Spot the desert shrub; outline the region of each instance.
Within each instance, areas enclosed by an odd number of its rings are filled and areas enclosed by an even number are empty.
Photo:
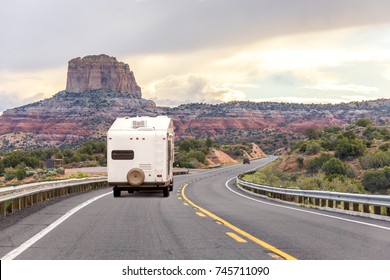
[[[26,170],[26,166],[23,162],[22,164],[19,164],[15,169],[15,176],[18,180],[22,180],[23,179],[27,176]]]
[[[372,193],[385,191],[389,188],[390,182],[390,168],[383,168],[385,169],[374,170],[370,170],[364,173],[363,176],[362,183],[366,190]]]
[[[323,128],[323,132],[326,134],[336,134],[342,131],[342,128],[338,126],[328,126]]]
[[[325,153],[321,153],[321,155],[320,156],[309,161],[306,166],[306,170],[310,173],[316,173],[321,169],[322,165],[333,157],[331,154]]]
[[[358,180],[352,180],[342,175],[338,175],[330,179],[323,173],[319,173],[315,176],[311,177],[300,176],[297,180],[296,184],[298,188],[302,189],[311,190],[318,190],[331,191],[342,192],[359,193],[363,193],[364,189]]]
[[[337,142],[335,152],[335,156],[342,159],[350,159],[361,156],[364,154],[365,150],[365,146],[362,140],[361,140],[357,138],[341,137]]]
[[[340,159],[336,158],[333,158],[323,164],[321,168],[325,173],[326,176],[331,177],[335,175],[346,175],[347,171],[347,167],[346,166]]]
[[[299,168],[303,168],[304,166],[304,157],[302,156],[298,156],[296,160]]]
[[[363,168],[366,169],[375,169],[382,168],[386,166],[390,166],[390,151],[385,151],[379,150],[375,152],[375,153],[364,156],[360,161]]]
[[[353,123],[356,125],[362,127],[367,127],[369,125],[373,125],[372,120],[368,118],[362,118],[357,120]]]
[[[304,131],[304,135],[310,140],[318,139],[321,135],[321,131],[318,130],[314,128],[309,128]]]
[[[385,151],[389,151],[390,149],[390,143],[384,143],[386,144],[381,144],[383,145],[379,146],[379,150]]]
[[[308,143],[307,144],[305,153],[309,155],[314,155],[319,153],[321,149],[321,147],[319,143],[315,141],[312,141]]]
[[[14,168],[10,167],[6,168],[5,169],[5,180],[8,181],[13,179],[17,176],[16,175]]]
[[[203,163],[205,160],[205,154],[201,151],[192,150],[187,153],[187,157],[191,159],[196,159],[198,162]]]

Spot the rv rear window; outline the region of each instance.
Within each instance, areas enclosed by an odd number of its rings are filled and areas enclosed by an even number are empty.
[[[130,160],[134,159],[134,151],[132,150],[113,150],[111,154],[112,159],[115,160]]]

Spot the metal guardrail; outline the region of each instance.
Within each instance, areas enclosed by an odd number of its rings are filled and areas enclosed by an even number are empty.
[[[63,196],[75,193],[83,192],[95,189],[107,187],[107,177],[96,177],[92,178],[72,179],[64,180],[32,183],[23,185],[0,188],[0,215],[5,216],[19,210],[56,197]],[[174,175],[186,174],[190,171],[187,169],[174,169]]]
[[[107,177],[96,177],[94,178],[72,179],[66,180],[34,183],[11,187],[0,188],[0,203],[1,215],[5,216],[16,211],[53,198],[100,188],[103,188],[107,186]]]
[[[273,187],[252,183],[242,180],[237,176],[237,186],[246,191],[262,196],[296,203],[302,205],[306,205],[318,207],[339,208],[345,210],[368,213],[379,215],[390,216],[390,196],[386,195],[371,195],[347,193],[309,190],[289,189]]]

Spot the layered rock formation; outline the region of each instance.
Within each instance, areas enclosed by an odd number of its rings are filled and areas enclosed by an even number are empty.
[[[66,90],[67,92],[76,93],[83,93],[92,90],[105,89],[121,93],[129,93],[133,95],[137,98],[141,98],[141,89],[137,84],[133,72],[130,70],[129,65],[122,62],[118,62],[116,58],[101,54],[103,55],[96,55],[86,56],[82,58],[78,57],[73,59],[68,62],[68,68]]]
[[[285,149],[291,141],[296,141],[305,129],[310,127],[319,128],[326,126],[344,125],[363,117],[371,118],[378,124],[390,123],[390,99],[342,104],[296,104],[265,102],[260,103],[250,102],[233,102],[218,104],[186,104],[173,108],[156,107],[155,102],[141,98],[141,90],[127,64],[118,62],[115,58],[103,55],[73,59],[69,62],[68,81],[66,91],[62,91],[48,99],[5,111],[0,118],[0,149],[21,149],[72,143],[90,138],[104,137],[107,130],[116,117],[133,116],[146,116],[167,115],[173,117],[177,139],[189,137],[210,138],[221,142],[238,143],[244,140],[260,144],[264,152],[271,152],[281,148]],[[256,153],[251,157],[258,156],[262,152],[253,148]]]

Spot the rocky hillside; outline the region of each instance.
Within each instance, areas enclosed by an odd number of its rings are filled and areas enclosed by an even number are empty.
[[[307,139],[294,144],[289,154],[283,157],[266,168],[260,170],[254,174],[247,175],[246,179],[258,183],[289,188],[295,188],[360,193],[390,194],[390,125],[375,126],[370,119],[362,118],[344,127],[327,127],[318,130],[312,129],[305,132]]]
[[[374,120],[375,124],[390,123],[390,99],[333,105],[313,104],[296,104],[265,102],[260,103],[248,102],[233,102],[218,104],[187,104],[172,108],[159,107],[152,101],[143,99],[141,89],[137,84],[133,73],[128,65],[106,55],[99,55],[73,59],[69,61],[66,90],[56,94],[51,98],[6,111],[0,117],[0,142],[3,150],[20,149],[67,144],[105,136],[107,130],[116,117],[144,115],[152,116],[163,115],[173,116],[177,139],[192,137],[207,139],[211,138],[218,142],[237,143],[244,141],[257,143],[266,153],[271,153],[278,149],[282,151],[291,143],[299,139],[302,131],[309,127],[318,128],[337,125],[342,126],[360,118],[366,117]]]

